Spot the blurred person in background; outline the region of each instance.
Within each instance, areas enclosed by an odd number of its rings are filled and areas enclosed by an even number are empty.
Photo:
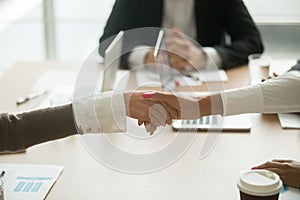
[[[174,30],[166,37],[167,50],[174,52],[169,54],[171,66],[179,70],[187,70],[193,67],[200,69],[215,69],[215,65],[219,68],[229,68],[246,64],[248,60],[248,55],[255,53],[263,53],[263,47],[260,34],[247,9],[242,0],[224,0],[222,1],[214,0],[116,0],[100,41],[99,53],[103,56],[105,50],[113,39],[109,37],[116,35],[121,30],[128,30],[146,27],[160,27]],[[152,48],[154,47],[159,29],[142,29],[125,34],[124,46],[126,53],[122,58],[121,67],[126,68],[134,67],[146,63],[154,63]],[[184,35],[186,35],[198,42],[204,48],[200,48],[192,42]]]

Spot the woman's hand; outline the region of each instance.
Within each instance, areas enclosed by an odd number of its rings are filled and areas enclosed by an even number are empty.
[[[300,162],[292,160],[280,160],[279,159],[275,160],[269,161],[256,167],[251,168],[254,169],[265,169],[273,172],[279,175],[282,180],[286,185],[298,188],[300,188]]]
[[[125,102],[126,108],[126,115],[128,116],[139,120],[139,124],[140,126],[142,122],[147,122],[147,124],[151,123],[153,125],[157,127],[160,126],[164,126],[167,124],[171,125],[172,121],[173,116],[174,118],[175,109],[169,106],[167,111],[164,106],[159,102],[153,101],[149,101],[143,97],[143,96],[145,92],[140,91],[142,92],[125,92],[124,95]]]
[[[202,49],[197,47],[182,33],[177,29],[176,28],[172,30],[172,31],[166,38],[166,45],[169,57],[169,60],[172,67],[178,70],[185,71],[190,70],[190,68],[199,69],[204,68],[207,60],[207,57],[205,53]]]

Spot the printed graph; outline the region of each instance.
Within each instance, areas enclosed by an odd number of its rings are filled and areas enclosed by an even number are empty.
[[[49,177],[18,177],[16,178],[18,181],[14,189],[14,192],[38,192],[39,190],[42,186],[44,181],[49,181],[53,178]]]

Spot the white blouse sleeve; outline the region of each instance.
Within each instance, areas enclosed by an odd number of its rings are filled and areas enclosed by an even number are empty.
[[[215,48],[211,47],[203,47],[203,51],[205,52],[207,56],[207,60],[205,65],[205,69],[210,70],[216,70],[216,67],[219,68],[223,67],[221,66],[222,62],[220,55],[218,53]]]
[[[280,76],[266,81],[262,83],[241,88],[237,89],[229,90],[221,92],[221,96],[223,104],[223,116],[247,113],[279,113],[300,112],[300,71],[290,71]]]
[[[128,62],[129,60],[129,67],[132,68],[145,64],[144,63],[145,58],[149,51],[151,51],[152,47],[150,46],[142,45],[134,48],[130,54],[129,57]]]
[[[109,91],[111,92],[106,92],[95,95],[74,101],[73,104],[73,111],[74,117],[77,127],[79,134],[93,133],[112,132],[122,132],[126,131],[126,111],[124,98],[123,93],[114,91]]]

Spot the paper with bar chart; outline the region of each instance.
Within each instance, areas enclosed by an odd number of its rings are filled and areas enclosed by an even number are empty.
[[[24,200],[39,200],[44,199],[62,172],[64,168],[60,166],[44,165],[35,165],[13,164],[0,164],[0,171],[5,171],[5,176],[3,177],[4,185],[4,193],[5,199]]]

